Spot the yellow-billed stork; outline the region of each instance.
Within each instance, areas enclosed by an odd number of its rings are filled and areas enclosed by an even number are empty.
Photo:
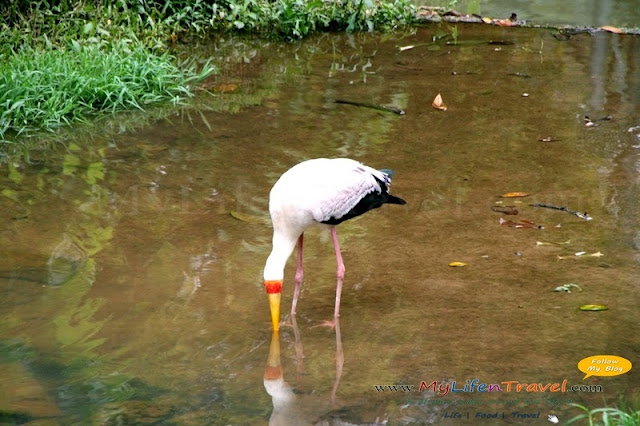
[[[341,290],[345,269],[340,250],[335,225],[379,207],[384,204],[407,204],[404,200],[388,193],[391,181],[390,172],[373,169],[354,160],[343,158],[330,159],[320,158],[301,162],[284,173],[275,184],[270,192],[269,209],[273,226],[272,250],[266,262],[264,272],[264,284],[267,291],[274,331],[279,331],[280,304],[285,265],[297,242],[298,247],[297,266],[295,277],[295,287],[291,313],[295,314],[303,276],[302,256],[303,250],[303,233],[308,227],[319,224],[329,226],[337,261],[337,283],[334,318],[338,317],[340,304]]]

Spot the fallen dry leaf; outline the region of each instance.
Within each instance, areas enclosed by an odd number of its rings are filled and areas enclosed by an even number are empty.
[[[447,106],[445,105],[443,101],[440,92],[434,99],[432,103],[432,107],[440,110],[445,111],[447,110]]]
[[[503,19],[505,20],[500,19],[498,20],[496,20],[495,22],[498,26],[509,27],[517,25],[512,21],[509,19]]]
[[[600,27],[602,30],[617,34],[621,34],[625,33],[619,28],[611,26],[604,26]]]
[[[455,261],[448,263],[448,266],[453,267],[462,267],[467,266],[467,263],[463,262]]]
[[[501,198],[509,198],[526,197],[531,195],[530,193],[520,192],[510,192],[500,195]]]

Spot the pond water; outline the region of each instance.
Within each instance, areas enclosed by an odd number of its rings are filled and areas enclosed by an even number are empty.
[[[496,414],[504,424],[548,424],[548,414],[565,421],[580,412],[570,402],[596,407],[638,400],[637,373],[587,378],[576,366],[585,356],[615,354],[636,363],[639,355],[640,198],[640,38],[609,34],[579,35],[559,41],[551,31],[458,25],[455,46],[450,25],[432,26],[392,35],[321,35],[293,45],[237,39],[215,40],[192,53],[221,64],[221,72],[191,105],[171,114],[123,114],[112,121],[67,133],[61,145],[2,163],[0,287],[0,417],[12,422],[130,424],[461,424]],[[395,171],[392,192],[408,201],[406,206],[387,206],[338,226],[346,269],[340,321],[335,330],[314,326],[331,317],[335,294],[335,259],[328,231],[310,230],[305,241],[305,279],[295,324],[273,337],[261,270],[272,246],[267,193],[283,171],[306,158],[343,156]],[[285,271],[283,313],[292,301],[294,258]],[[405,115],[333,102],[337,99],[403,108]],[[529,206],[536,203],[561,206],[591,216],[590,222],[566,211]],[[449,109],[442,111],[430,106],[438,92]],[[606,304],[606,311],[579,311],[584,304]],[[530,196],[500,199],[499,195],[518,190]],[[389,385],[414,386],[410,391],[377,388]],[[565,384],[567,392],[551,392],[555,383]],[[538,384],[516,392],[516,383]],[[451,261],[467,262],[466,267],[448,267]],[[473,380],[495,387],[470,387]],[[552,291],[568,283],[570,292]],[[573,385],[591,385],[573,393]],[[517,209],[518,215],[496,212]]]

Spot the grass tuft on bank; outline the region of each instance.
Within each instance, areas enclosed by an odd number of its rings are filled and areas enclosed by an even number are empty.
[[[40,130],[52,130],[75,121],[84,121],[94,114],[111,113],[129,109],[142,109],[149,104],[169,100],[176,104],[190,95],[189,84],[198,80],[212,71],[209,65],[197,73],[194,69],[182,70],[176,66],[172,57],[167,54],[159,55],[151,54],[142,45],[123,42],[113,45],[107,50],[94,45],[82,46],[76,42],[70,44],[66,49],[42,50],[26,46],[14,53],[0,59],[0,138]]]
[[[99,2],[89,2],[78,0],[41,0],[36,2],[25,0],[13,0],[6,5],[0,5],[0,45],[8,46],[26,43],[48,43],[55,44],[60,40],[84,38],[98,43],[128,37],[133,33],[146,46],[161,49],[181,39],[194,35],[205,36],[215,32],[225,31],[256,34],[261,36],[282,38],[291,40],[304,37],[315,31],[360,31],[387,30],[412,24],[416,18],[416,7],[407,0],[177,0],[169,1],[147,0],[103,0]]]
[[[407,25],[415,19],[415,7],[406,0],[178,0],[169,1],[147,0],[103,0],[96,2],[77,0],[13,0],[0,3],[0,142],[8,142],[11,138],[41,130],[52,131],[60,126],[89,119],[92,114],[110,113],[133,108],[140,109],[152,103],[170,100],[175,103],[192,94],[191,87],[215,71],[208,63],[198,69],[181,65],[169,52],[182,42],[188,43],[194,36],[205,37],[215,32],[239,32],[290,40],[302,38],[316,31],[362,31],[387,30]]]

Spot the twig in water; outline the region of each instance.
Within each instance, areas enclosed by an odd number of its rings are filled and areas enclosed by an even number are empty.
[[[404,110],[394,106],[376,105],[345,100],[339,99],[334,100],[335,103],[351,105],[379,110],[381,111],[390,112],[400,115],[405,115]]]
[[[587,214],[587,212],[582,213],[572,210],[565,206],[557,206],[549,204],[539,203],[535,203],[533,204],[529,204],[529,206],[536,207],[546,208],[563,211],[574,215],[584,220],[589,221],[593,219],[592,217]]]

